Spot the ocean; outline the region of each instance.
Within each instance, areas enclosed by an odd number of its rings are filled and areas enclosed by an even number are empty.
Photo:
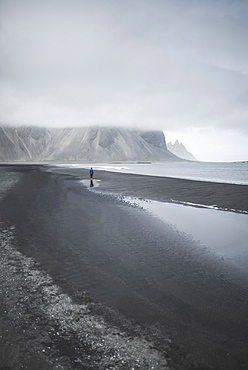
[[[147,200],[143,200],[136,198],[124,197],[123,201],[137,205],[155,216],[169,223],[178,230],[186,234],[194,240],[198,240],[204,249],[205,247],[213,253],[222,257],[232,265],[244,272],[248,270],[248,215],[244,213],[240,214],[229,212],[221,212],[215,207],[207,207],[199,204],[198,207],[192,207],[190,203],[180,204],[176,204]],[[178,163],[166,162],[160,162],[158,163],[104,163],[78,164],[62,165],[67,166],[80,168],[88,168],[92,166],[95,169],[97,178],[97,170],[103,170],[117,172],[170,177],[213,182],[240,184],[248,185],[248,162],[227,163],[193,162],[182,162]]]
[[[96,170],[103,170],[117,172],[141,174],[145,175],[169,177],[205,181],[225,183],[243,184],[248,185],[248,162],[153,162],[149,163],[93,163],[61,164],[61,166],[81,168],[90,168],[91,166]]]

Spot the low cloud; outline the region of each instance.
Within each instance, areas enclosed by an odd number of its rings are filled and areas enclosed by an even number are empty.
[[[215,1],[149,0],[101,1],[97,0],[29,1],[1,0],[1,61],[0,120],[1,124],[57,126],[114,125],[179,131],[188,128],[212,127],[217,130],[234,130],[248,136],[248,68],[247,64],[248,56],[247,42],[248,34],[248,5],[243,1]]]

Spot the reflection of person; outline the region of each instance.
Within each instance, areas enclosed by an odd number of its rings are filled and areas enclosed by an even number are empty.
[[[90,180],[90,187],[94,187],[94,185],[93,180]]]
[[[90,175],[90,178],[93,178],[94,170],[93,171],[92,166],[89,171]]]

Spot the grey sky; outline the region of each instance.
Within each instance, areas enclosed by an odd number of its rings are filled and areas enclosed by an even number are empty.
[[[208,141],[213,138],[213,153],[218,160],[248,160],[248,2],[244,0],[92,0],[29,0],[0,0],[1,63],[0,124],[53,126],[118,125],[138,128],[163,129],[169,136],[181,139],[201,159],[206,159],[205,154],[201,157],[205,143],[198,140],[207,140],[208,150],[211,145]],[[226,140],[229,146],[218,153],[218,140]],[[234,157],[233,150],[240,151],[242,146],[242,152]],[[231,154],[229,143],[234,143]]]

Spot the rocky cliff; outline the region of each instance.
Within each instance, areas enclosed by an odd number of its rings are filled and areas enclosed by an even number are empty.
[[[183,159],[194,161],[198,161],[197,160],[186,148],[182,143],[177,140],[176,140],[174,144],[173,145],[170,141],[167,145],[168,150],[177,156]]]
[[[51,129],[32,127],[0,127],[0,161],[78,161],[82,160],[87,161],[123,161],[127,160],[138,161],[161,161],[172,160],[176,161],[181,160],[170,152],[167,148],[163,132],[161,131],[150,131],[130,130],[122,128],[91,127],[71,128],[61,128]]]

